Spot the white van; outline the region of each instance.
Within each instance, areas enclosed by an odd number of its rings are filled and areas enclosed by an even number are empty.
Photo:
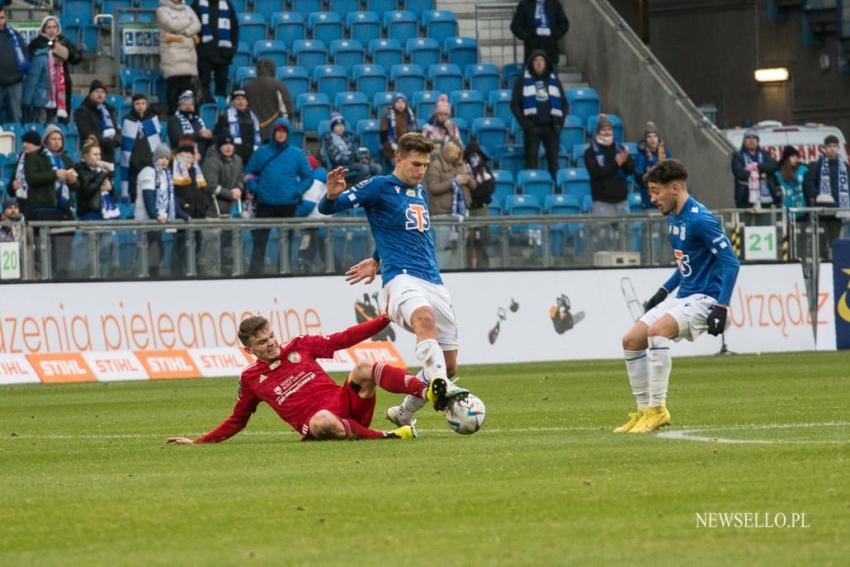
[[[802,126],[786,125],[776,121],[763,121],[751,127],[760,135],[760,147],[769,151],[773,158],[778,161],[781,157],[785,146],[792,145],[800,152],[801,160],[807,162],[816,161],[824,151],[824,138],[829,135],[834,135],[840,140],[840,152],[846,162],[850,153],[847,142],[842,132],[837,127],[811,123]],[[745,131],[749,128],[721,129],[723,134],[733,145],[737,150],[741,147]]]

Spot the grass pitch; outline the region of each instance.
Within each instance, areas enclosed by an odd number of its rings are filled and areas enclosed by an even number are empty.
[[[674,360],[669,403],[674,425],[661,435],[615,435],[608,432],[625,419],[631,400],[623,362],[575,362],[463,368],[462,381],[487,403],[488,415],[484,430],[468,438],[449,431],[442,416],[428,410],[420,413],[420,438],[413,441],[303,443],[263,404],[244,432],[221,445],[163,446],[167,435],[199,435],[228,415],[235,398],[235,379],[47,386],[17,386],[0,388],[0,565],[185,565],[632,564],[649,561],[672,565],[720,565],[845,564],[850,554],[850,357],[842,353],[683,359]],[[705,527],[709,513],[755,513],[764,526],[764,516],[804,514],[806,527],[784,528]],[[400,397],[382,393],[378,401],[378,413]],[[375,427],[390,425],[377,415]]]

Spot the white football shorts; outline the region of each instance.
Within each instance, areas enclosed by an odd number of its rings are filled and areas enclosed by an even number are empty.
[[[393,322],[411,331],[410,319],[415,310],[429,305],[434,311],[437,327],[437,340],[443,351],[459,350],[457,323],[450,295],[446,286],[435,284],[406,274],[402,274],[393,278],[388,284],[383,287],[381,304],[388,307],[388,315]]]
[[[716,299],[703,294],[695,294],[682,298],[678,298],[670,296],[664,301],[643,315],[639,320],[649,326],[666,314],[672,316],[678,324],[679,334],[675,340],[685,339],[692,341],[707,331],[707,318],[713,306],[717,303]],[[726,325],[727,329],[731,322],[731,317],[727,317]]]

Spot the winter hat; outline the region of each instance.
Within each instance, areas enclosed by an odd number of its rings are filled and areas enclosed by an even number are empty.
[[[644,140],[651,133],[656,134],[660,139],[660,133],[657,127],[654,122],[650,121],[646,123],[644,135]]]
[[[448,99],[447,95],[443,94],[438,97],[435,107],[435,113],[444,113],[451,116],[451,106]]]
[[[747,129],[744,133],[744,139],[751,137],[756,138],[754,139],[760,140],[760,137],[758,133],[755,129],[749,128],[751,129]]]
[[[195,142],[192,135],[183,134],[179,139],[177,147],[177,153],[185,152],[195,154]]]
[[[795,156],[800,156],[799,151],[794,147],[788,144],[783,150],[782,156],[779,162],[780,168],[790,157]]]
[[[333,129],[336,125],[342,123],[344,126],[345,122],[344,117],[338,113],[332,113],[330,117],[330,128]]]
[[[289,127],[284,123],[275,123],[273,127],[273,133],[280,129],[287,131],[285,132],[289,132]]]
[[[2,211],[4,211],[8,208],[14,205],[18,205],[17,199],[7,194],[3,197],[2,204]]]
[[[178,96],[178,104],[182,104],[186,102],[194,102],[195,98],[193,91],[189,90],[186,90]]]
[[[403,100],[406,104],[408,103],[407,99],[404,94],[400,93],[396,93],[393,97],[392,102],[393,106],[399,100]]]
[[[138,100],[147,100],[147,96],[145,94],[141,93],[136,93],[132,95],[132,101],[133,103],[137,101]]]
[[[594,134],[598,134],[602,129],[607,128],[613,128],[613,124],[609,118],[604,114],[599,114],[598,119],[596,125],[594,129]]]
[[[171,153],[169,147],[165,144],[159,144],[153,152],[153,158],[154,162],[162,158],[171,158]]]
[[[90,94],[94,91],[99,89],[103,89],[105,91],[107,90],[105,85],[103,82],[98,79],[94,79],[90,84],[89,93]]]
[[[233,136],[228,133],[220,133],[216,138],[215,144],[217,149],[219,149],[224,145],[231,144],[231,145],[235,144]]]
[[[55,16],[49,15],[44,17],[41,23],[40,30],[43,34],[46,24],[51,20],[55,21],[58,27],[57,36],[62,33],[62,26],[60,20]]]
[[[23,143],[28,143],[37,146],[41,146],[41,139],[36,131],[32,130],[28,130],[23,134],[22,139]]]
[[[233,90],[231,94],[230,99],[231,103],[236,97],[245,97],[247,100],[247,94],[245,90],[241,88],[236,88],[238,89]]]

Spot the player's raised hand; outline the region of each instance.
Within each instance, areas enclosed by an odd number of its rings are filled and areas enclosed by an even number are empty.
[[[194,444],[191,439],[184,437],[169,437],[166,442],[167,444],[188,445]]]
[[[373,282],[377,274],[380,263],[376,260],[372,258],[368,258],[350,267],[345,274],[345,281],[351,285],[354,285],[362,281],[366,280],[365,283],[369,284]]]
[[[349,171],[343,167],[336,167],[327,174],[327,180],[326,184],[327,188],[327,199],[335,199],[346,189],[345,177]]]

